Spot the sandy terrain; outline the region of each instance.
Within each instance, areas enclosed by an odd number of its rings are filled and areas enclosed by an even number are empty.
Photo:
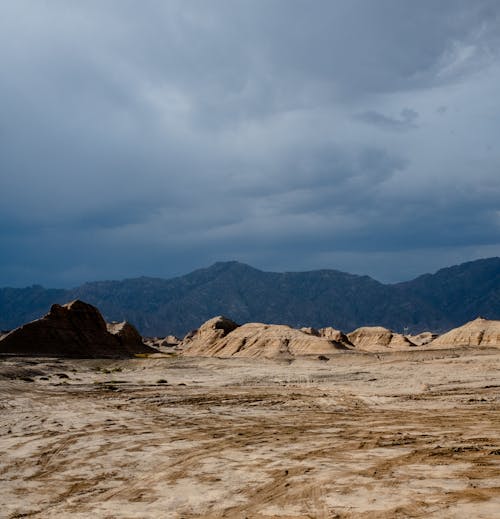
[[[468,517],[493,519],[500,516],[500,350],[496,349],[463,349],[375,354],[347,352],[332,355],[328,361],[314,358],[278,361],[241,359],[156,358],[121,361],[3,359],[0,365],[0,516],[44,518],[315,518]]]

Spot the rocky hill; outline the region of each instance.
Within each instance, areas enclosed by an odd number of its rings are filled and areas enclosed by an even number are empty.
[[[169,333],[181,336],[215,315],[226,315],[238,322],[260,322],[272,324],[285,324],[298,328],[305,326],[319,328],[329,326],[348,331],[364,326],[383,326],[401,333],[406,326],[409,333],[418,333],[424,330],[443,332],[480,316],[490,319],[500,319],[500,258],[490,258],[443,269],[434,274],[427,274],[408,282],[393,284],[383,284],[367,276],[354,275],[334,270],[277,273],[261,271],[239,262],[222,262],[174,279],[140,278],[117,281],[91,282],[70,290],[47,289],[37,286],[22,289],[8,288],[0,289],[0,329],[11,329],[46,312],[52,303],[62,303],[75,299],[81,299],[99,307],[107,320],[126,320],[134,324],[142,334],[164,336]]]
[[[302,355],[332,354],[341,349],[348,349],[345,345],[284,325],[256,323],[249,323],[239,326],[232,321],[222,316],[218,316],[203,324],[192,336],[186,337],[181,346],[183,355],[190,356],[202,356],[226,358],[231,357],[262,358],[287,358]]]
[[[98,309],[82,301],[76,300],[62,306],[57,304],[53,304],[48,314],[38,319],[25,324],[0,338],[0,355],[29,356],[74,357],[88,358],[121,357],[132,356],[137,353],[152,353],[156,351],[143,343],[142,338],[134,327],[127,322],[117,323],[106,323],[102,317]]]
[[[492,347],[500,347],[500,321],[496,320],[489,320],[478,317],[478,318],[460,327],[453,329],[437,338],[431,342],[431,346],[436,347],[477,346]]]

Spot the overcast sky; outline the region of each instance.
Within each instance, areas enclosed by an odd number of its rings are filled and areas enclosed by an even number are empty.
[[[84,281],[142,276],[172,277],[217,261],[235,259],[265,270],[303,270],[329,268],[370,275],[382,281],[399,281],[452,264],[500,254],[500,3],[496,0],[326,0],[186,0],[138,1],[5,0],[0,3],[0,286],[21,286],[37,283],[53,287],[75,286]]]

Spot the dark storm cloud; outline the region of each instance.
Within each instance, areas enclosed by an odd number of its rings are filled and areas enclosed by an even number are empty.
[[[500,113],[496,100],[500,74],[500,9],[496,1],[337,1],[220,1],[82,2],[4,2],[0,7],[0,230],[1,236],[0,285],[39,282],[66,286],[89,279],[178,274],[220,259],[239,259],[263,268],[288,269],[334,267],[396,280],[458,260],[499,253],[500,197],[498,136]],[[419,251],[420,269],[411,251]]]

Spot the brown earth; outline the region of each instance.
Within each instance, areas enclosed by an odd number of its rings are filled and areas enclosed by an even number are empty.
[[[178,518],[295,518],[494,518],[500,516],[500,350],[492,348],[464,348],[451,350],[419,350],[378,353],[341,352],[334,355],[283,360],[220,359],[176,357],[112,360],[3,359],[0,363],[0,516],[6,518]]]

